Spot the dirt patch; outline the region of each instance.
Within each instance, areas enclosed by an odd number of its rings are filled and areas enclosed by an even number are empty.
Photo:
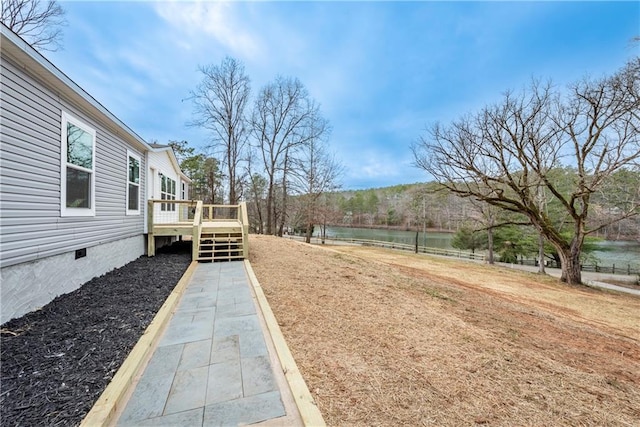
[[[1,329],[1,363],[0,426],[51,425],[75,425],[81,422],[110,381],[179,280],[190,263],[190,245],[178,245],[160,250],[155,258],[142,257],[122,267],[90,281],[75,291],[58,297],[41,309],[5,323]]]
[[[333,425],[429,425],[448,426],[471,425],[537,426],[544,425],[635,425],[640,418],[640,298],[561,284],[556,280],[511,270],[371,248],[334,246],[332,251],[292,241],[262,236],[250,237],[251,262],[295,358],[328,424]]]

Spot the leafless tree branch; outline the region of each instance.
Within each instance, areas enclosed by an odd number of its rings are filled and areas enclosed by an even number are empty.
[[[501,103],[483,108],[479,113],[453,122],[447,126],[435,123],[412,147],[415,164],[428,172],[442,185],[460,196],[474,198],[509,211],[523,213],[558,251],[563,265],[563,280],[578,284],[581,279],[579,259],[584,237],[610,223],[639,213],[640,194],[633,194],[633,200],[609,215],[609,219],[589,229],[587,220],[594,194],[618,173],[636,167],[640,158],[640,59],[635,57],[613,76],[595,80],[586,79],[571,86],[569,93],[564,98],[548,83],[544,84],[534,81],[528,89],[520,94],[506,93]],[[572,235],[568,240],[562,226],[543,210],[537,200],[542,186],[557,205],[562,207],[572,225]],[[554,179],[554,171],[563,166],[573,168],[575,173],[571,181]]]
[[[226,57],[220,65],[199,67],[204,78],[192,94],[195,110],[195,118],[191,125],[207,128],[213,133],[213,149],[219,149],[223,165],[226,169],[229,186],[229,204],[237,204],[241,185],[240,163],[244,157],[249,132],[246,111],[249,102],[250,92],[250,79],[245,73],[244,66],[236,59]]]
[[[56,0],[40,1],[42,0],[2,0],[2,5],[1,20],[4,25],[23,38],[33,47],[38,50],[42,50],[55,51],[61,48],[62,38],[63,34],[62,27],[66,25],[65,12]]]

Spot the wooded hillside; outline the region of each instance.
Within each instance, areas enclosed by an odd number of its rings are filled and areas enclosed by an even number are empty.
[[[362,227],[385,227],[421,231],[425,229],[434,229],[455,232],[463,228],[479,230],[485,228],[483,216],[484,205],[477,204],[471,199],[458,197],[434,182],[410,184],[363,190],[348,190],[330,193],[323,196],[321,213],[318,221],[318,225],[325,221],[327,225]],[[600,194],[594,202],[594,214],[591,220],[594,224],[605,219],[609,213],[616,210],[619,203],[629,199],[640,187],[640,172],[624,170],[615,175],[607,187],[606,194]],[[640,217],[635,216],[604,228],[597,236],[609,240],[640,240]],[[561,168],[557,174],[560,178],[569,180],[575,171],[570,168]],[[504,222],[519,223],[527,220],[516,215],[511,215],[503,218]],[[303,227],[298,218],[299,212],[295,211],[291,218],[291,228]],[[558,222],[563,220],[556,211],[553,204],[548,207],[549,215],[558,215]]]

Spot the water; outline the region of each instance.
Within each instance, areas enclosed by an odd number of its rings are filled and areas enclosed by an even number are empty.
[[[598,260],[598,265],[608,266],[615,264],[616,268],[625,268],[629,266],[633,269],[640,269],[640,242],[618,241],[604,241],[596,243],[597,249],[592,253]]]
[[[615,264],[616,268],[625,268],[629,266],[633,269],[640,269],[640,242],[616,241],[602,241],[597,244],[597,248],[592,254],[599,266],[610,266]],[[326,227],[327,237],[349,238],[384,241],[414,245],[417,232],[411,231],[380,229],[365,229],[345,227]],[[429,232],[425,233],[419,232],[419,245],[424,246],[443,249],[452,249],[451,242],[454,233],[438,232]],[[320,227],[315,227],[314,236],[320,237]],[[592,260],[586,263],[592,264]]]
[[[328,238],[334,237],[384,241],[411,245],[415,245],[416,231],[409,231],[382,229],[369,229],[342,227],[326,227],[326,234]],[[452,249],[451,242],[453,234],[444,232],[429,232],[425,233],[419,232],[419,245],[424,246],[443,249]],[[320,237],[320,227],[315,227],[314,234],[315,237]]]

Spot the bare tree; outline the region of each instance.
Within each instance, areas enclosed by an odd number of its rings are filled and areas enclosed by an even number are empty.
[[[66,23],[64,16],[65,12],[63,8],[54,0],[43,1],[39,0],[2,0],[2,6],[1,19],[2,23],[15,33],[22,37],[35,49],[40,50],[57,51],[61,46],[61,40],[63,35],[62,28]]]
[[[242,64],[234,58],[226,57],[220,65],[200,67],[200,71],[204,76],[202,81],[191,95],[194,101],[196,119],[191,124],[211,130],[213,134],[213,146],[214,150],[220,149],[220,153],[228,180],[228,195],[230,204],[237,204],[241,185],[240,164],[243,158],[248,135],[247,120],[245,112],[250,96],[250,81]]]
[[[319,199],[324,193],[336,190],[338,186],[338,179],[342,172],[342,165],[327,151],[326,138],[329,132],[327,120],[321,117],[315,117],[310,120],[308,128],[312,134],[317,136],[310,139],[300,149],[298,155],[294,160],[294,165],[292,172],[296,187],[301,195],[302,210],[304,214],[306,243],[310,243],[313,227],[318,219],[317,214]]]
[[[460,119],[447,126],[435,125],[412,146],[415,164],[429,172],[443,186],[464,197],[472,197],[509,211],[522,213],[558,252],[562,267],[562,280],[572,284],[581,283],[580,257],[585,236],[612,223],[639,213],[639,199],[612,213],[602,223],[590,226],[587,221],[593,194],[617,171],[637,165],[640,155],[640,58],[635,58],[611,77],[594,80],[586,79],[571,86],[565,99],[549,85],[533,84],[528,92],[518,95],[507,93],[500,104],[483,108],[478,114]],[[570,235],[563,234],[556,223],[544,211],[537,200],[540,186],[566,211]],[[564,163],[576,168],[576,173],[569,188],[560,188],[552,178],[550,171]]]
[[[608,178],[606,183],[599,189],[599,195],[595,198],[598,205],[596,208],[594,217],[592,219],[592,224],[601,224],[605,222],[608,217],[617,212],[623,212],[628,210],[636,201],[640,199],[640,165],[634,170],[621,170],[612,175]],[[607,239],[636,239],[640,241],[640,215],[635,217],[623,220],[602,229]]]
[[[256,99],[251,121],[252,132],[256,142],[256,149],[261,159],[267,181],[265,234],[282,234],[283,225],[286,219],[286,210],[287,189],[292,157],[300,146],[319,136],[313,132],[310,126],[313,122],[313,118],[318,116],[318,106],[309,96],[307,91],[298,79],[278,77],[275,81],[263,87]],[[280,194],[280,206],[275,203],[276,193]]]
[[[487,261],[490,265],[495,263],[494,241],[494,230],[499,227],[511,222],[504,220],[500,216],[501,210],[497,207],[480,200],[474,199],[470,199],[471,214],[474,218],[474,231],[486,230],[487,234],[487,247],[488,257]],[[472,215],[475,211],[476,215]]]
[[[255,170],[254,165],[258,156],[257,151],[254,147],[250,147],[247,153],[246,172],[248,179],[248,201],[249,217],[253,224],[254,231],[258,234],[264,234],[264,215],[267,184],[266,179]]]

